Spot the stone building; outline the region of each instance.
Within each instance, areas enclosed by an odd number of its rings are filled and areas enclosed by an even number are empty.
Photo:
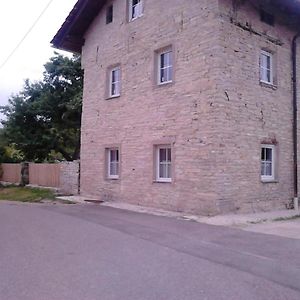
[[[81,194],[99,197],[103,200],[118,201],[172,210],[201,214],[213,214],[260,211],[289,207],[297,195],[297,179],[295,169],[296,122],[294,116],[297,85],[293,85],[293,65],[299,70],[300,51],[292,51],[292,46],[297,44],[297,32],[300,28],[300,2],[295,0],[186,0],[123,0],[107,1],[79,0],[52,41],[55,47],[82,54],[82,65],[85,72],[82,124],[81,161]]]

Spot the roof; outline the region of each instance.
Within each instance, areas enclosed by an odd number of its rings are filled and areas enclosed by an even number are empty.
[[[84,44],[84,35],[87,30],[106,2],[105,0],[78,0],[67,18],[52,40],[51,42],[53,46],[60,49],[78,53],[81,53],[81,49]],[[272,14],[276,15],[279,21],[299,31],[300,29],[300,0],[247,0],[255,6],[259,8],[262,8]]]
[[[100,11],[106,1],[104,0],[78,0],[63,24],[54,37],[51,42],[53,46],[59,49],[65,50],[77,53],[81,53],[81,49],[84,43],[84,34]]]
[[[300,29],[300,0],[249,0],[255,7],[264,9],[266,11],[276,16],[277,21],[281,23],[285,24],[292,28],[299,33]]]

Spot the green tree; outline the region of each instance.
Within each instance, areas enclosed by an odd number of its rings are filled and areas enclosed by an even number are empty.
[[[83,74],[80,63],[80,57],[74,56],[71,58],[56,53],[44,66],[45,70],[42,81],[32,83],[27,79],[22,91],[9,99],[9,104],[0,108],[1,112],[6,116],[6,120],[2,121],[5,136],[9,144],[13,144],[16,150],[19,150],[24,155],[24,159],[30,161],[39,161],[50,160],[54,158],[62,158],[69,161],[79,158],[80,142],[80,135],[82,100]]]
[[[21,152],[15,148],[14,144],[9,144],[5,136],[5,132],[3,128],[0,128],[0,163],[13,163],[20,162],[23,160],[23,156]]]

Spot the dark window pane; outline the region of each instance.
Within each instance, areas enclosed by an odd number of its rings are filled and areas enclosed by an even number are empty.
[[[106,24],[108,24],[112,22],[113,20],[113,5],[109,5],[111,6],[107,7],[106,14]]]
[[[111,89],[112,87],[111,94],[112,95],[116,95],[116,86],[113,82]]]
[[[272,159],[272,149],[268,148],[266,148],[266,161],[270,161],[271,163]]]
[[[272,163],[268,163],[267,161],[266,166],[266,174],[264,175],[271,176],[272,176]]]
[[[171,150],[169,147],[168,152],[168,161],[171,162]]]
[[[162,69],[161,72],[161,82],[166,82],[168,80],[167,75],[168,74],[167,69]]]
[[[262,148],[261,151],[261,160],[265,160],[265,148]]]
[[[271,80],[271,74],[270,70],[267,70],[267,82],[269,82],[270,84]]]
[[[166,149],[159,149],[159,161],[161,162],[165,162],[166,160]]]
[[[110,150],[110,162],[116,161],[115,160],[115,151],[114,150]]]
[[[267,11],[261,10],[260,13],[260,17],[261,21],[272,26],[274,26],[275,22],[275,18],[274,15],[271,14],[266,12]]]
[[[118,164],[113,162],[110,164],[110,175],[118,175]]]
[[[116,167],[116,175],[119,175],[119,164],[117,161],[116,165],[115,169]]]
[[[172,68],[170,67],[166,69],[167,71],[167,76],[166,74],[167,78],[167,81],[172,81]]]
[[[271,57],[269,56],[267,56],[267,60],[266,61],[267,65],[267,69],[270,70],[271,68]]]
[[[110,160],[111,162],[115,162],[119,160],[119,151],[117,150],[111,150],[110,153]]]
[[[113,84],[116,80],[116,72],[114,69],[112,72],[112,82]]]
[[[172,177],[171,170],[171,164],[168,164],[167,167],[167,178],[171,178]]]
[[[160,164],[159,167],[159,177],[162,178],[166,178],[166,165],[164,164]]]
[[[163,54],[165,53],[161,54],[160,58],[161,56],[160,64],[161,62],[160,67],[163,68],[164,68],[165,64],[165,54]]]

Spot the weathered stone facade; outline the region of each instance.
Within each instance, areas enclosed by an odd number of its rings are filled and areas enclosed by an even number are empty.
[[[73,161],[71,162],[62,162],[59,164],[60,170],[60,179],[59,188],[60,192],[66,194],[76,195],[78,194],[80,189],[79,185],[80,173],[80,162],[78,161]]]
[[[292,71],[291,50],[292,40],[296,33],[286,27],[276,23],[274,27],[260,21],[260,14],[247,3],[233,8],[231,0],[221,0],[220,5],[220,44],[221,48],[219,53],[221,69],[218,87],[221,98],[219,115],[220,119],[220,142],[224,149],[219,149],[218,162],[222,170],[218,175],[218,185],[220,198],[218,202],[226,211],[256,211],[267,210],[285,207],[291,200],[293,196],[293,176],[292,101]],[[276,178],[274,182],[264,183],[260,180],[260,146],[262,144],[276,144]],[[259,59],[261,48],[274,53],[274,63],[275,81],[273,86],[263,84],[259,82]]]
[[[191,0],[187,1],[171,0],[144,0],[144,15],[131,22],[127,22],[127,1],[115,0],[113,4],[113,23],[106,24],[105,8],[96,17],[85,36],[85,44],[82,51],[82,61],[85,72],[83,113],[82,123],[81,174],[81,194],[95,196],[105,200],[120,201],[172,210],[203,214],[211,214],[265,210],[285,207],[293,197],[292,104],[291,62],[291,42],[295,32],[282,25],[276,23],[274,27],[260,21],[258,10],[247,4],[236,6],[229,0]],[[154,180],[154,145],[172,144],[172,183],[159,183]],[[172,45],[174,56],[174,79],[172,84],[158,86],[155,80],[155,54],[157,50]],[[262,184],[260,176],[260,148],[262,143],[275,143],[278,158],[276,162],[276,181]],[[259,81],[259,57],[261,49],[268,49],[276,55],[276,84],[272,86],[262,85]],[[107,180],[105,149],[116,146],[120,148],[120,180]],[[119,63],[121,69],[121,97],[107,100],[107,73],[109,68]]]

